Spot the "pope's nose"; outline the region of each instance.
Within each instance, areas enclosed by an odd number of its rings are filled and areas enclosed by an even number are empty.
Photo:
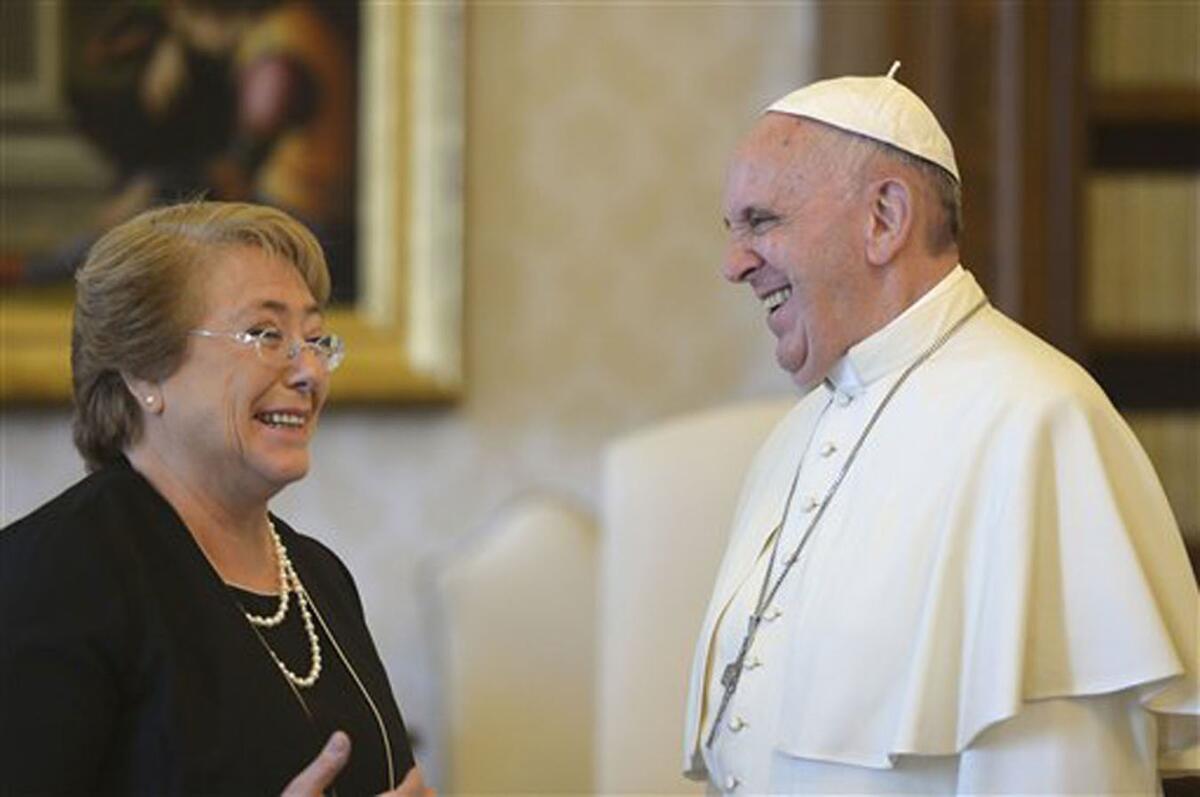
[[[735,283],[743,282],[749,274],[761,266],[763,261],[757,254],[734,239],[727,244],[722,263],[722,274],[729,281]]]

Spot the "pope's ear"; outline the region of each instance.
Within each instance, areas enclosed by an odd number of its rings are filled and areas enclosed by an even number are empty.
[[[159,383],[139,378],[122,371],[121,377],[130,393],[142,409],[149,414],[159,414],[163,408],[163,400],[161,387]]]
[[[899,177],[888,177],[870,185],[870,210],[867,233],[866,248],[868,261],[873,265],[881,266],[890,263],[904,248],[912,231],[914,220],[914,195],[907,181]]]

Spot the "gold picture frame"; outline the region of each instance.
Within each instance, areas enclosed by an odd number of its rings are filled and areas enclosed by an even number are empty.
[[[361,26],[358,230],[361,290],[355,304],[331,308],[327,325],[345,338],[349,355],[335,377],[331,397],[335,405],[452,401],[463,388],[462,347],[462,249],[463,67],[464,6],[461,2],[415,3],[361,3]],[[61,404],[70,400],[69,348],[71,309],[69,299],[30,301],[20,291],[0,294],[0,400],[5,404]]]

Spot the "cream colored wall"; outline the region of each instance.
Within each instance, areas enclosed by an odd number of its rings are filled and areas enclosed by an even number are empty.
[[[560,492],[594,508],[600,494],[600,451],[606,440],[666,417],[742,398],[788,392],[788,382],[776,373],[761,313],[746,290],[725,286],[716,273],[722,245],[718,195],[727,152],[761,106],[811,76],[812,8],[802,4],[613,3],[475,5],[468,13],[466,200],[466,313],[467,391],[460,406],[438,410],[332,411],[323,422],[311,476],[279,497],[275,510],[338,549],[358,580],[374,634],[406,716],[419,732],[435,727],[437,693],[417,587],[423,561],[454,539],[480,527],[515,495],[532,488]],[[10,523],[80,475],[63,412],[0,414],[0,522]],[[422,753],[437,783],[437,749]]]

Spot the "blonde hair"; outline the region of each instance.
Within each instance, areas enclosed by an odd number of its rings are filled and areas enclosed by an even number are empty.
[[[164,379],[176,370],[185,351],[187,331],[198,321],[200,310],[187,291],[226,248],[251,246],[294,266],[319,304],[324,305],[330,296],[330,278],[322,249],[311,232],[288,214],[275,208],[253,204],[198,201],[148,210],[110,230],[94,244],[77,275],[71,349],[74,408],[73,440],[90,471],[118,458],[126,447],[138,440],[142,431],[142,411],[121,375],[152,380]]]

